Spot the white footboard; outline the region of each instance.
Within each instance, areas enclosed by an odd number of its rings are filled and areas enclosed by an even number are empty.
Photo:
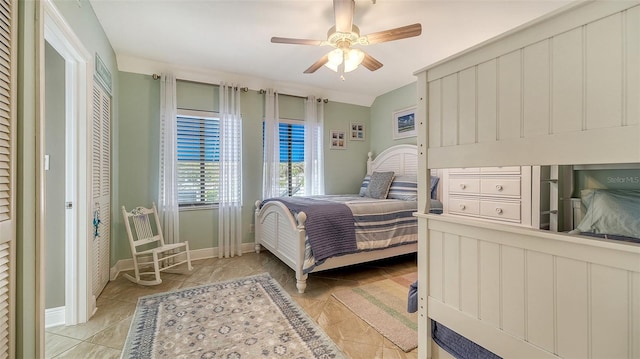
[[[261,245],[275,255],[287,265],[295,271],[298,291],[303,294],[306,287],[307,274],[303,274],[304,253],[306,232],[304,226],[307,217],[303,211],[295,218],[283,203],[276,201],[270,201],[260,208],[261,201],[256,201],[255,224],[255,250],[259,253]]]
[[[430,317],[499,355],[506,358],[526,357],[601,358],[640,358],[640,246],[576,237],[570,235],[441,216],[420,215],[421,235],[425,237],[428,258],[419,258],[420,283],[430,283],[421,293],[420,306],[421,325],[426,325]],[[430,353],[428,331],[421,334],[421,349]],[[429,357],[423,351],[419,357]]]

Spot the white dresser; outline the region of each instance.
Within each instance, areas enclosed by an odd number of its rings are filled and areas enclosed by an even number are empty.
[[[531,166],[511,166],[507,167],[459,168],[443,170],[443,198],[444,214],[451,215],[474,217],[492,221],[506,222],[528,226],[532,226],[531,203],[532,193]]]

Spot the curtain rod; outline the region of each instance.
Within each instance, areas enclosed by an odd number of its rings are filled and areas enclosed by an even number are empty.
[[[279,93],[277,94],[281,95],[304,99],[308,99],[308,97],[295,95]],[[322,102],[327,103],[330,101],[327,99],[319,98],[318,97],[317,102]],[[267,90],[261,89],[259,91],[260,94],[265,94]]]
[[[153,73],[155,74],[152,74],[152,78],[155,80],[157,80],[161,78],[161,75],[157,74]],[[239,89],[243,92],[248,92],[249,88],[247,87],[240,87]],[[215,84],[206,83],[202,83],[207,85],[218,86],[219,88],[219,85]],[[195,81],[186,80],[185,81],[193,82]],[[238,87],[233,87],[236,88]]]

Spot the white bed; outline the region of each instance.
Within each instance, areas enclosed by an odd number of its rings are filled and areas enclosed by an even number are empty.
[[[300,212],[295,218],[283,203],[275,201],[267,202],[260,207],[262,201],[256,201],[255,224],[256,229],[255,242],[256,252],[263,246],[295,271],[298,291],[304,294],[308,273],[304,273],[303,267],[305,259],[305,240],[307,236],[305,227],[306,213]],[[398,145],[389,148],[381,153],[373,161],[370,152],[367,162],[367,173],[393,171],[396,176],[417,176],[417,147],[413,145]],[[406,254],[417,252],[417,244],[414,239],[412,243],[374,250],[333,257],[314,267],[310,273]]]
[[[417,72],[418,103],[417,114],[419,157],[419,178],[425,178],[431,169],[467,167],[640,163],[640,2],[595,1],[575,3],[560,11]],[[430,320],[435,320],[503,358],[640,358],[640,248],[637,244],[588,239],[584,237],[511,225],[445,215],[435,216],[422,211],[419,216],[419,358],[429,358],[440,350],[432,343]],[[419,208],[428,208],[427,188],[419,190]]]

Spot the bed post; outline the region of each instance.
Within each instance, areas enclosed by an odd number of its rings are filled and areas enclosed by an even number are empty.
[[[298,255],[297,263],[300,265],[295,269],[296,273],[296,286],[300,294],[303,294],[305,292],[307,284],[306,283],[308,275],[303,272],[305,252],[305,248],[306,234],[305,224],[307,217],[304,212],[299,212],[296,217],[298,224],[297,226],[299,238],[298,237],[299,245],[297,246],[298,250],[297,256]]]
[[[261,201],[257,200],[255,203],[254,222],[254,227],[255,231],[254,236],[254,246],[255,252],[259,254],[260,252],[260,245],[259,241],[260,235],[261,229],[260,231],[261,226],[258,225],[258,221],[259,219],[258,215],[260,208]]]

